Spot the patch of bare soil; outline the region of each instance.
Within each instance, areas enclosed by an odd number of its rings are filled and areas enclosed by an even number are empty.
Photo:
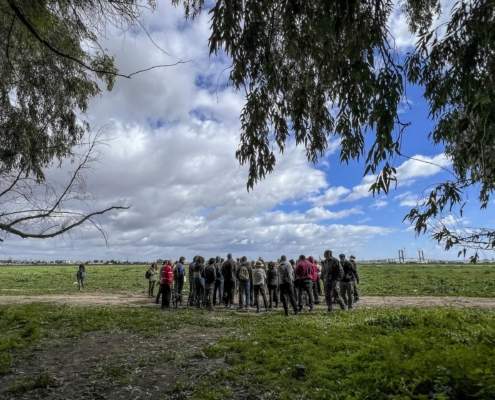
[[[470,308],[474,307],[479,308],[495,308],[495,298],[456,297],[415,296],[403,296],[399,297],[395,296],[363,296],[358,304],[359,307],[443,307],[451,307]]]
[[[89,305],[107,305],[130,306],[154,305],[153,299],[140,295],[126,294],[111,294],[93,293],[91,294],[83,293],[81,294],[17,296],[0,296],[0,305],[39,303],[50,303],[88,306]],[[436,307],[440,306],[453,307],[466,307],[495,308],[495,298],[455,297],[413,296],[363,296],[357,306],[360,307]]]
[[[217,341],[223,333],[219,330],[203,329],[199,332],[184,329],[179,331],[167,332],[157,337],[145,337],[133,334],[115,333],[90,333],[79,338],[50,340],[37,347],[29,354],[20,355],[11,373],[0,377],[0,399],[30,399],[58,400],[107,399],[111,400],[128,399],[183,398],[192,382],[204,375],[225,366],[223,359],[209,359],[200,349]]]

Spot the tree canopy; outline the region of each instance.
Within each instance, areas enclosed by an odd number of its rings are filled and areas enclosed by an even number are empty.
[[[73,149],[80,144],[89,127],[83,118],[89,100],[102,91],[102,84],[110,91],[118,74],[114,60],[98,42],[101,31],[110,25],[123,27],[133,22],[144,5],[153,6],[154,2],[95,0],[82,1],[60,0],[0,0],[0,231],[24,237],[52,237],[67,231],[94,216],[115,208],[111,207],[86,214],[63,210],[63,205],[69,194],[73,193],[75,181],[80,179],[80,172],[89,165],[89,154],[84,155],[75,168],[74,174],[65,187],[58,193],[53,193],[51,186],[40,189],[45,183],[44,169],[63,159],[74,156]]]
[[[440,0],[404,0],[399,3],[408,20],[410,29],[418,38],[415,48],[406,55],[398,54],[388,24],[395,2],[391,0],[308,1],[304,0],[216,0],[210,10],[211,18],[210,53],[225,51],[233,60],[229,79],[237,89],[246,91],[246,101],[241,114],[242,129],[237,156],[240,163],[249,165],[248,189],[272,171],[276,165],[275,148],[283,151],[290,138],[305,147],[308,160],[315,161],[324,154],[330,138],[338,138],[341,143],[341,162],[365,157],[365,174],[375,174],[377,180],[370,188],[373,192],[388,191],[395,178],[395,170],[390,161],[396,155],[401,155],[401,139],[408,125],[399,118],[398,108],[408,84],[421,84],[435,124],[430,136],[432,142],[444,144],[446,154],[452,162],[453,177],[432,189],[425,201],[412,209],[407,216],[418,233],[426,231],[430,221],[446,210],[459,206],[462,213],[463,191],[472,186],[478,187],[481,207],[487,206],[495,184],[495,164],[493,160],[495,137],[495,2],[491,0],[457,1],[445,24],[437,26],[436,17],[440,11]],[[481,248],[495,248],[495,235],[489,228],[464,236],[443,227],[435,232],[435,238],[444,242],[447,248],[459,244]],[[187,17],[193,18],[205,8],[204,0],[173,0],[175,4],[183,5]],[[369,134],[373,136],[371,147],[365,147],[365,137]]]

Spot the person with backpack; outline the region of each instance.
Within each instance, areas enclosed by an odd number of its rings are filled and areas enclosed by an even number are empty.
[[[282,255],[280,259],[279,272],[279,292],[286,317],[289,315],[288,306],[288,299],[294,311],[294,314],[297,314],[298,312],[294,295],[294,289],[293,285],[294,279],[294,274],[292,266],[287,260],[286,256]]]
[[[326,250],[324,253],[324,259],[322,263],[322,277],[324,284],[325,298],[328,311],[331,312],[333,308],[333,303],[334,301],[339,304],[342,310],[346,308],[340,294],[339,282],[343,276],[343,270],[338,260],[332,256],[332,251]]]
[[[76,274],[76,278],[78,286],[79,291],[83,290],[84,288],[84,282],[86,278],[86,272],[84,264],[80,264],[78,268],[78,270]]]
[[[358,302],[359,300],[358,284],[360,283],[357,268],[357,264],[355,260],[355,256],[351,255],[350,258],[350,263],[352,264],[354,272],[355,278],[354,282],[353,283],[354,303]]]
[[[239,309],[245,308],[246,309],[250,306],[250,285],[252,273],[251,269],[250,264],[244,255],[241,259],[240,264],[237,270],[237,278],[239,286]]]
[[[260,312],[259,299],[260,293],[263,299],[265,311],[267,311],[267,300],[265,288],[266,282],[266,277],[267,279],[266,273],[264,269],[264,265],[262,261],[258,260],[255,264],[252,275],[253,275],[254,304],[256,307],[257,312]]]
[[[309,311],[313,310],[312,282],[312,264],[306,259],[304,255],[301,255],[296,266],[295,274],[295,278],[298,283],[298,303],[299,311],[302,311],[303,307],[303,293],[307,294],[308,301]]]
[[[352,266],[351,262],[346,259],[345,254],[340,254],[339,256],[343,271],[343,277],[340,283],[341,292],[345,303],[348,309],[353,309],[353,291],[354,283],[356,278],[353,266]]]
[[[273,307],[273,303],[275,303],[275,308],[278,308],[278,302],[279,280],[279,272],[277,267],[274,262],[269,262],[268,265],[267,282],[269,298],[269,308],[272,309]]]
[[[168,310],[170,307],[170,303],[173,284],[174,277],[173,274],[173,269],[170,261],[166,260],[163,265],[160,271],[160,285],[161,289],[162,301],[161,308],[163,309],[167,308]]]
[[[224,278],[222,272],[222,263],[221,258],[217,256],[215,260],[216,277],[213,295],[213,303],[214,307],[217,303],[217,299],[220,305],[223,299],[224,283]]]
[[[212,301],[215,286],[216,278],[216,267],[214,258],[210,258],[207,265],[203,271],[203,277],[205,286],[204,295],[204,303],[209,311],[213,310]]]
[[[222,266],[222,274],[224,281],[224,303],[226,308],[231,308],[234,304],[234,296],[236,281],[236,263],[233,258],[231,254],[227,254],[227,259]]]
[[[150,297],[154,297],[154,288],[156,284],[158,273],[157,267],[156,263],[152,263],[150,267],[146,270],[145,277],[148,281],[148,296]]]
[[[175,266],[174,271],[174,296],[176,296],[177,305],[178,304],[182,305],[182,293],[184,284],[185,276],[185,265],[184,267],[185,258],[181,256]]]

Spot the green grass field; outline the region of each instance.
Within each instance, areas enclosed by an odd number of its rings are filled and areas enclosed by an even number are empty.
[[[0,398],[60,398],[62,392],[69,398],[96,398],[253,399],[257,398],[290,399],[495,399],[495,311],[437,309],[378,309],[347,312],[304,314],[296,318],[285,318],[280,315],[261,315],[183,310],[165,313],[151,308],[104,308],[36,305],[0,307]],[[297,365],[303,365],[305,375],[299,377],[295,374]],[[17,375],[9,373],[11,369],[25,371]],[[147,398],[143,393],[147,390],[152,392]],[[66,384],[69,375],[72,383]]]
[[[362,295],[411,295],[456,296],[495,297],[495,265],[412,265],[362,265],[359,270],[361,279],[360,291]],[[73,284],[75,280],[76,266],[0,266],[0,295],[5,295],[74,293],[78,290]],[[129,293],[144,293],[146,286],[144,275],[147,266],[99,266],[87,266],[87,285],[86,292]]]

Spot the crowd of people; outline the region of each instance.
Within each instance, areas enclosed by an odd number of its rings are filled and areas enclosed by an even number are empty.
[[[148,295],[153,298],[155,287],[158,283],[159,287],[155,302],[165,308],[183,306],[183,291],[185,280],[189,282],[189,293],[186,305],[213,310],[215,306],[222,305],[227,308],[247,309],[254,306],[260,312],[260,296],[265,310],[276,308],[282,303],[285,314],[289,316],[289,306],[297,315],[306,305],[311,312],[316,304],[320,304],[320,297],[324,296],[328,311],[332,311],[334,304],[338,304],[341,309],[351,309],[359,299],[358,288],[359,278],[355,256],[350,256],[348,260],[344,254],[340,254],[338,259],[333,256],[331,250],[325,250],[323,259],[318,261],[312,257],[300,256],[297,261],[289,260],[283,254],[278,261],[265,262],[262,258],[251,262],[245,257],[234,259],[230,253],[225,260],[219,257],[211,258],[206,262],[202,256],[195,256],[186,268],[186,262],[184,256],[174,263],[167,259],[160,268],[153,262],[144,275],[149,282]]]

